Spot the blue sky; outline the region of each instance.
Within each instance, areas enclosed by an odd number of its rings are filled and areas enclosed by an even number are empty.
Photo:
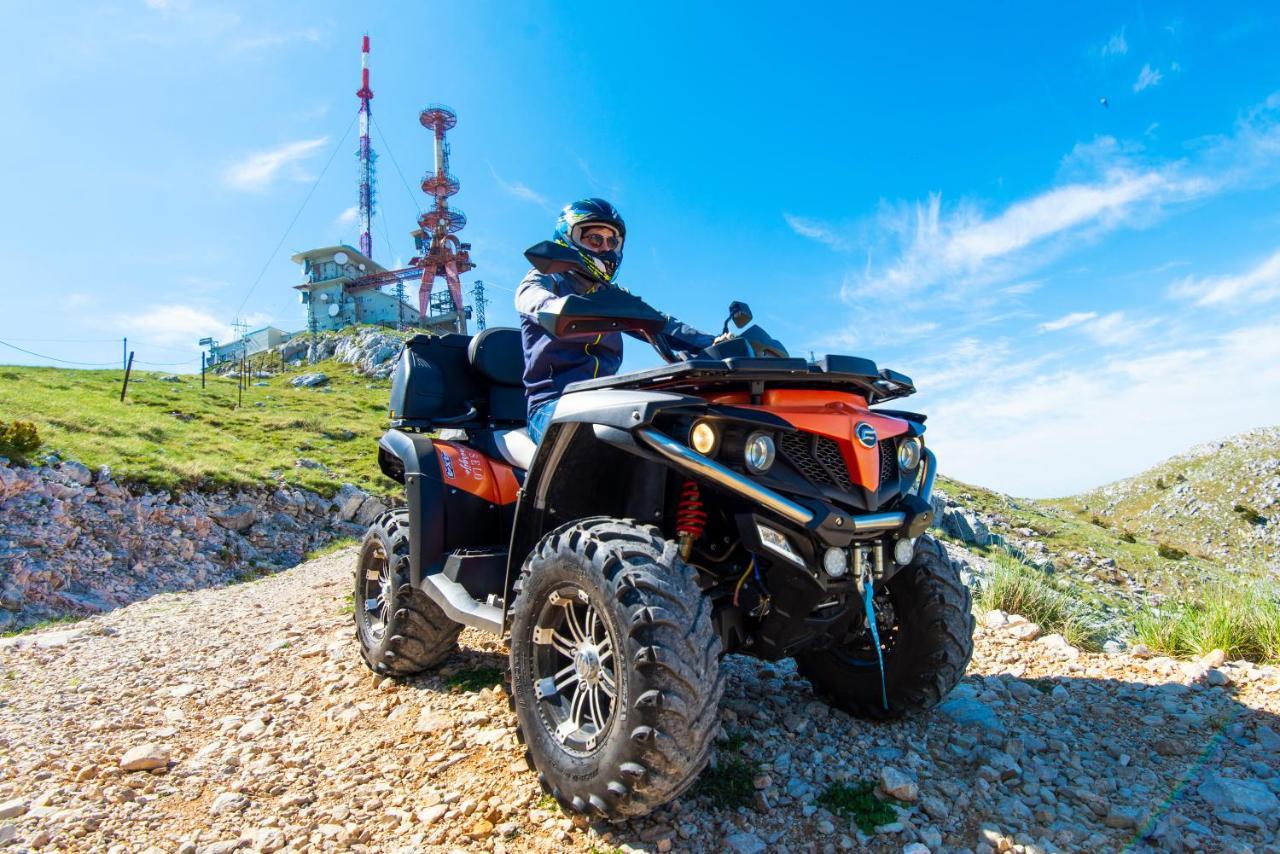
[[[694,325],[717,327],[730,298],[749,300],[759,322],[797,352],[855,352],[914,376],[944,473],[1029,496],[1066,494],[1131,474],[1194,443],[1280,421],[1280,14],[1271,4],[1100,4],[1071,11],[1030,4],[989,5],[975,13],[927,3],[906,14],[810,4],[787,16],[771,5],[614,4],[584,13],[561,4],[123,2],[29,5],[9,14],[0,108],[10,119],[0,141],[0,256],[7,260],[0,340],[70,361],[112,363],[126,334],[143,362],[198,362],[197,337],[226,335],[233,316],[301,329],[291,252],[336,241],[355,242],[354,118],[361,32],[371,35],[380,206],[374,225],[376,259],[407,262],[431,137],[415,120],[427,102],[446,102],[460,113],[450,140],[478,276],[491,286],[490,324],[513,324],[512,289],[525,271],[521,250],[547,235],[559,204],[582,195],[607,195],[629,219],[623,284]],[[653,356],[631,346],[628,367],[651,364]],[[313,185],[314,193],[276,253],[272,253]],[[0,362],[42,362],[1,347]]]

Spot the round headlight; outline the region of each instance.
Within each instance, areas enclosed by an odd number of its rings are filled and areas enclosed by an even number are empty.
[[[897,541],[894,547],[894,558],[897,563],[904,566],[909,564],[914,557],[915,543],[913,539],[905,538]]]
[[[902,440],[899,444],[897,456],[900,470],[907,471],[912,471],[920,464],[922,445],[919,439],[915,437],[909,437]]]
[[[744,453],[746,467],[751,471],[758,474],[766,472],[774,462],[775,456],[775,445],[773,439],[765,433],[754,433],[747,440]]]
[[[848,559],[845,550],[833,547],[826,550],[823,557],[823,565],[824,569],[829,576],[833,578],[838,578],[843,576],[848,570]]]
[[[704,421],[699,421],[693,426],[690,436],[690,443],[694,450],[703,455],[708,455],[715,449],[717,441],[717,431],[711,423]]]

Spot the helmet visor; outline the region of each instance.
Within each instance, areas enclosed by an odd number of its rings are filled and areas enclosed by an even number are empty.
[[[570,237],[576,245],[594,254],[602,254],[610,252],[621,252],[623,245],[624,239],[617,229],[610,224],[598,223],[585,223],[574,225]]]

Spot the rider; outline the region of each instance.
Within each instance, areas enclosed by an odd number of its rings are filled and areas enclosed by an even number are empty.
[[[523,378],[528,404],[528,431],[535,442],[540,441],[564,387],[572,382],[617,374],[622,360],[621,333],[609,333],[554,337],[539,324],[537,314],[549,301],[574,293],[585,294],[613,286],[621,260],[626,231],[624,220],[611,203],[598,198],[589,198],[566,205],[557,221],[553,241],[576,250],[584,269],[548,275],[531,269],[520,283],[514,300],[521,317],[521,332],[525,366]],[[713,343],[713,337],[670,318],[662,333],[674,351],[697,352]]]

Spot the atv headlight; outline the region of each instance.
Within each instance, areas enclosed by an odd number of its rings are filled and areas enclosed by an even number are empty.
[[[747,440],[744,452],[745,463],[748,470],[757,474],[763,474],[772,466],[776,453],[774,441],[768,434],[758,432],[752,434]]]
[[[918,437],[909,437],[900,440],[897,454],[900,471],[914,471],[920,462],[922,454],[922,443]]]
[[[714,451],[717,444],[718,435],[716,429],[709,421],[697,421],[690,432],[690,444],[693,449],[704,456],[709,455]]]
[[[757,532],[760,538],[761,545],[766,548],[802,567],[806,566],[804,561],[785,535],[778,531],[763,524],[757,523]]]

